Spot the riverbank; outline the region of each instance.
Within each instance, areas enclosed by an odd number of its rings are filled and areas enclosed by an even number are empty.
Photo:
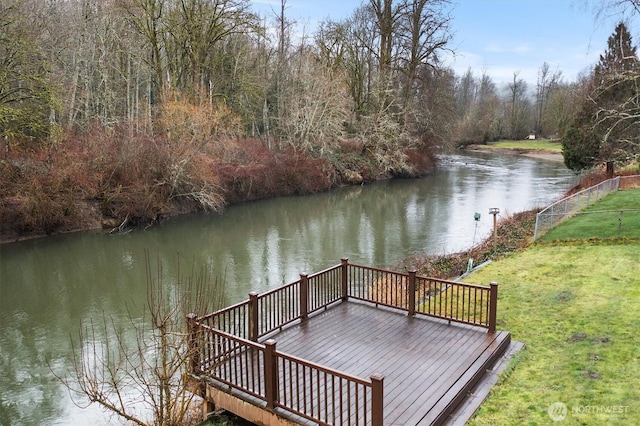
[[[492,235],[479,244],[466,251],[444,255],[436,255],[418,254],[405,259],[398,268],[406,270],[416,268],[419,274],[436,278],[449,279],[460,276],[466,272],[468,265],[469,259],[473,259],[473,264],[478,265],[487,261],[499,259],[511,254],[524,250],[530,246],[533,240],[536,216],[539,209],[535,209],[511,215],[499,221],[495,239]]]
[[[582,234],[584,239],[531,245],[533,226],[529,213],[510,219],[498,227],[499,247],[512,234],[516,249],[507,256],[498,255],[491,264],[473,273],[464,280],[473,283],[499,282],[498,322],[500,329],[509,330],[514,340],[524,343],[525,349],[514,357],[487,399],[468,425],[533,423],[538,424],[566,420],[578,424],[640,424],[640,372],[637,368],[635,326],[640,320],[640,263],[640,243],[634,238],[614,238],[601,241],[590,236],[611,225],[601,221],[593,224],[591,230]],[[456,256],[437,260],[422,267],[423,271],[436,271],[433,266],[456,260]],[[484,241],[474,255],[486,254],[489,241]],[[517,231],[520,226],[531,229],[520,239]],[[630,205],[629,198],[635,199],[635,193],[629,197],[622,193],[618,198]],[[582,229],[579,223],[569,220],[562,225]],[[513,221],[522,221],[517,226]]]
[[[201,142],[194,140],[178,143],[162,140],[150,140],[147,135],[116,132],[110,133],[99,132],[67,137],[64,141],[34,151],[14,149],[6,152],[0,160],[0,176],[3,183],[0,187],[0,244],[53,235],[100,229],[116,233],[154,226],[174,216],[202,211],[221,212],[227,205],[280,196],[302,195],[323,192],[343,185],[359,185],[381,179],[417,177],[432,173],[437,161],[433,150],[427,147],[388,154],[399,156],[403,160],[387,164],[386,159],[375,157],[355,141],[337,142],[334,150],[321,155],[285,147],[273,148],[256,139],[230,139]]]
[[[405,168],[396,171],[382,170],[377,160],[366,155],[359,143],[343,142],[337,150],[323,157],[317,157],[297,151],[268,149],[261,141],[252,139],[230,140],[221,149],[220,144],[182,147],[176,154],[176,146],[136,139],[136,136],[115,134],[107,139],[104,134],[88,135],[80,139],[69,139],[56,146],[34,152],[9,152],[0,163],[0,174],[5,184],[0,189],[0,244],[54,235],[91,230],[103,230],[114,233],[128,232],[133,229],[154,226],[174,216],[201,211],[221,212],[228,205],[266,198],[323,192],[343,185],[356,185],[396,177],[419,177],[433,172],[437,159],[429,150],[413,150],[405,152]],[[502,141],[485,145],[471,145],[466,149],[497,154],[518,154],[546,160],[561,161],[561,153],[551,151],[557,144],[540,141]],[[180,158],[179,164],[172,166]]]
[[[487,144],[472,144],[464,147],[465,150],[481,152],[498,153],[508,155],[520,155],[533,158],[560,162],[564,161],[561,143],[553,140],[523,140],[519,141],[505,141],[491,142]]]
[[[442,255],[416,254],[405,259],[397,268],[406,270],[416,268],[423,275],[446,279],[450,279],[461,276],[467,270],[469,259],[473,259],[473,264],[477,265],[490,260],[497,260],[525,250],[532,245],[537,214],[542,208],[538,208],[513,214],[498,221],[495,238],[492,234],[483,241],[465,251]],[[578,184],[566,191],[563,197],[570,195],[582,189],[593,186],[607,179],[605,171],[595,171],[583,176]]]

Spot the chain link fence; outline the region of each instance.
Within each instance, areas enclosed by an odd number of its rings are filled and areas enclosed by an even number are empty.
[[[620,189],[620,177],[616,177],[602,182],[599,184],[583,190],[577,193],[556,202],[547,207],[537,214],[534,235],[534,241],[539,237],[559,223],[607,195]]]
[[[640,188],[640,175],[633,175],[629,176],[621,176],[620,181],[619,189],[623,190],[624,189]]]

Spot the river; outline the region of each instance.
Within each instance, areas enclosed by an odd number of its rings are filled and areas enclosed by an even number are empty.
[[[532,159],[523,157],[476,153],[443,157],[439,171],[423,179],[385,181],[366,186],[348,187],[310,196],[278,198],[231,206],[222,214],[199,214],[175,218],[158,227],[115,236],[97,232],[86,232],[9,244],[0,246],[0,425],[112,424],[115,420],[95,405],[83,410],[73,404],[66,390],[53,376],[48,364],[57,372],[70,371],[71,337],[77,337],[81,322],[91,319],[112,318],[118,326],[127,327],[127,308],[145,304],[146,298],[145,250],[154,259],[160,259],[165,276],[176,276],[178,259],[182,269],[190,270],[191,265],[206,266],[225,282],[225,302],[234,303],[245,298],[250,291],[261,292],[297,278],[301,272],[311,273],[339,263],[341,257],[348,257],[352,262],[382,267],[393,267],[411,254],[422,252],[440,254],[461,251],[490,235],[493,223],[488,208],[499,207],[501,216],[549,204],[576,182],[576,177],[559,162]],[[475,212],[481,213],[480,221],[473,220]]]

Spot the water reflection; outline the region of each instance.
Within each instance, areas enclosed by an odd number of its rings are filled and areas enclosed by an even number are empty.
[[[116,237],[98,233],[84,233],[0,246],[0,424],[108,424],[111,420],[96,407],[82,411],[71,404],[65,390],[52,377],[46,361],[50,361],[58,371],[69,370],[70,335],[75,336],[82,320],[100,317],[104,314],[125,325],[128,307],[141,306],[146,300],[144,257],[145,249],[162,261],[164,277],[176,277],[179,257],[182,271],[189,271],[192,264],[210,266],[226,283],[226,302],[231,303],[244,299],[250,290],[261,292],[297,278],[300,272],[314,272],[335,264],[345,255],[354,262],[390,268],[414,252],[442,253],[463,250],[472,244],[475,230],[474,212],[481,213],[476,240],[491,233],[492,220],[488,213],[489,207],[499,207],[502,213],[516,212],[550,203],[573,183],[575,177],[559,163],[512,157],[497,157],[479,154],[445,157],[441,170],[426,179],[382,182],[364,187],[349,187],[313,196],[282,198],[232,206],[222,215],[199,215],[177,218],[160,227]]]

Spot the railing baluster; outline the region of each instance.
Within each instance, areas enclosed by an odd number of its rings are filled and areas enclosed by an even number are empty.
[[[248,314],[249,328],[249,340],[253,341],[257,341],[259,334],[259,321],[258,292],[250,292],[249,295],[249,310]]]
[[[470,289],[466,288],[468,287],[463,287],[462,289],[463,295],[461,311],[461,317],[464,321],[465,317],[465,313],[466,311],[466,322],[469,322],[470,318],[469,317],[468,305],[465,310],[465,302],[469,297]]]
[[[478,291],[475,287],[473,290],[473,320],[472,320],[474,324],[477,324],[477,295]],[[469,310],[471,314],[471,307]]]
[[[351,399],[351,382],[347,381],[347,396],[346,394],[347,402],[347,414],[348,424],[351,424],[351,406],[352,408]]]
[[[343,390],[343,379],[341,376],[339,379],[339,390],[340,390],[339,394],[340,398],[339,397],[340,403],[340,424],[344,424],[344,408],[343,410],[344,404],[343,397],[344,393]]]
[[[316,395],[315,400],[316,398],[317,413],[316,418],[320,418],[321,401],[321,396],[320,383],[321,385],[320,378],[320,370],[316,370]]]
[[[299,382],[300,384],[299,370],[300,364],[296,363],[296,375],[295,386],[296,402],[296,406],[299,411],[300,407],[300,399]]]
[[[308,317],[309,292],[309,280],[307,274],[300,274],[300,288],[299,295],[300,317],[302,320],[306,320]]]
[[[350,424],[352,424],[357,425],[358,405],[358,388],[357,384],[353,383],[352,384],[352,401],[351,405],[353,409],[352,410]]]
[[[479,304],[480,310],[480,317],[481,321],[482,321],[485,315],[483,308],[485,307],[484,296],[485,296],[485,292],[484,291],[480,293],[480,300]]]
[[[409,276],[407,289],[408,295],[407,293],[408,315],[411,316],[415,316],[415,310],[416,300],[415,296],[416,292],[416,276],[417,270],[413,269],[409,271]]]

